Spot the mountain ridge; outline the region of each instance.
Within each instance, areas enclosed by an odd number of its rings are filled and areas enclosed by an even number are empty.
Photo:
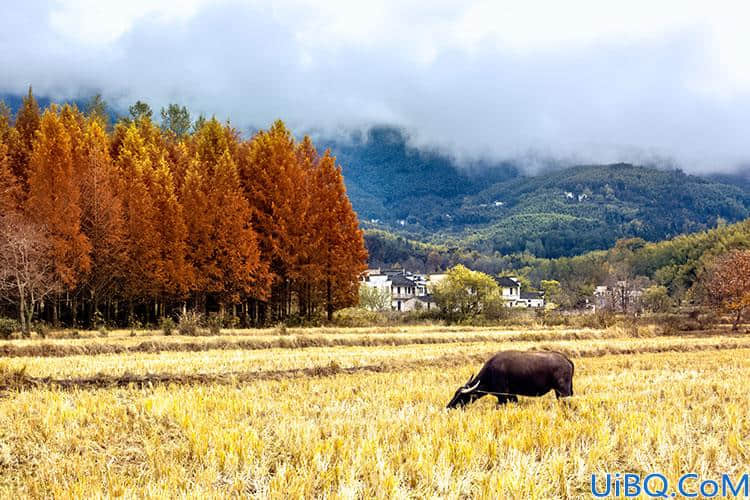
[[[520,167],[507,162],[472,170],[459,167],[451,158],[436,152],[423,152],[409,146],[407,139],[399,129],[380,128],[370,130],[367,137],[346,143],[325,143],[338,158],[352,203],[366,231],[386,231],[416,241],[457,246],[487,254],[509,254],[523,252],[546,258],[569,256],[611,247],[617,239],[635,237],[656,241],[712,228],[724,222],[737,222],[750,216],[750,184],[741,177],[691,175],[675,168],[666,169],[622,163],[548,168],[534,175],[526,175]]]

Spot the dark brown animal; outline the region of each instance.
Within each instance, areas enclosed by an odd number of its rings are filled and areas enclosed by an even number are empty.
[[[573,385],[574,365],[568,358],[558,352],[537,352],[503,351],[496,354],[486,362],[476,377],[472,376],[466,384],[458,388],[447,407],[452,408],[466,405],[488,394],[495,395],[498,399],[498,404],[504,404],[509,401],[517,402],[517,396],[541,396],[554,389],[557,398],[573,396]]]

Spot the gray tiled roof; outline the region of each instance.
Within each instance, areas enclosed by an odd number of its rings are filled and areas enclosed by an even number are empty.
[[[495,281],[497,282],[499,286],[504,287],[514,287],[519,286],[519,283],[517,283],[508,277],[495,277]]]
[[[415,282],[407,277],[401,274],[397,274],[390,277],[391,282],[393,286],[416,286]]]

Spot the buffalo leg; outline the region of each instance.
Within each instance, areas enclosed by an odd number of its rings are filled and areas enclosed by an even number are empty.
[[[557,399],[565,397],[569,397],[573,395],[572,380],[561,384],[559,389],[556,387],[555,392]]]
[[[498,403],[496,404],[501,405],[503,405],[509,402],[515,403],[519,402],[516,395],[497,395]]]

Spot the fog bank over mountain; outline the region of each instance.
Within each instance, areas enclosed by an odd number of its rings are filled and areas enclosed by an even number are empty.
[[[505,2],[431,3],[429,7],[409,2],[380,2],[365,8],[345,2],[284,1],[275,3],[195,0],[158,3],[137,0],[115,6],[89,0],[62,2],[37,0],[6,10],[0,25],[0,93],[20,94],[32,83],[36,93],[66,100],[99,92],[118,110],[141,98],[157,109],[170,102],[185,104],[194,112],[230,118],[238,128],[264,127],[280,116],[298,133],[309,131],[327,137],[384,124],[407,130],[410,146],[447,153],[464,165],[512,160],[532,173],[552,163],[567,165],[622,162],[678,166],[691,173],[730,172],[750,163],[750,62],[744,56],[750,37],[740,22],[747,8],[742,2],[718,2],[709,9],[678,2],[631,2],[617,8],[597,2],[529,3]]]

